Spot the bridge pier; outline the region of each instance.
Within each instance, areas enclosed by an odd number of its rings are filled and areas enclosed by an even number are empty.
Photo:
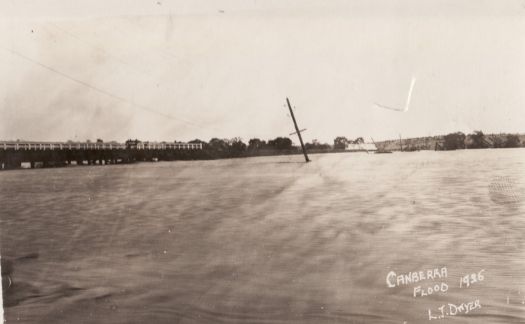
[[[21,168],[22,162],[18,160],[8,160],[6,164],[6,168],[4,169],[16,169]]]

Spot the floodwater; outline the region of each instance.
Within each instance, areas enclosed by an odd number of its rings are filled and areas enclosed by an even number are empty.
[[[360,153],[312,155],[313,162],[304,164],[300,155],[209,161],[190,161],[9,171],[0,173],[1,247],[4,296],[6,323],[417,323],[525,323],[525,149],[501,149],[383,154]],[[445,276],[404,284],[387,275],[434,270]],[[424,290],[445,283],[447,290],[414,297],[414,290]],[[472,274],[460,287],[461,276]]]

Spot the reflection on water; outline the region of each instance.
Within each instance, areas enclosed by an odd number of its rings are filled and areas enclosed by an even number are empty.
[[[405,323],[429,322],[428,310],[437,315],[439,306],[450,303],[457,305],[478,299],[482,308],[440,320],[447,323],[525,323],[524,195],[525,191],[525,149],[501,149],[476,151],[395,153],[387,155],[345,154],[314,155],[312,164],[284,163],[301,161],[301,156],[269,157],[229,160],[155,163],[0,172],[2,273],[13,282],[4,294],[7,323]],[[400,274],[447,267],[448,277],[389,288],[385,279],[390,271]],[[447,292],[413,297],[415,286],[425,288],[441,281],[450,286]],[[460,277],[483,270],[484,280],[459,289]]]

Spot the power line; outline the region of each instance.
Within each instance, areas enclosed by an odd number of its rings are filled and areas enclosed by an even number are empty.
[[[135,67],[128,63],[124,60],[117,56],[109,52],[105,49],[99,46],[93,44],[87,41],[76,35],[70,31],[62,28],[56,24],[51,22],[47,24],[66,35],[80,43],[86,46],[88,46],[112,59],[116,60],[124,66],[126,66],[135,73],[153,78],[153,76],[139,68]],[[49,34],[52,34],[52,32],[48,31]]]
[[[49,71],[57,74],[69,80],[79,84],[97,92],[101,93],[116,100],[123,102],[127,104],[138,108],[158,115],[167,118],[180,121],[196,127],[202,128],[203,127],[191,121],[176,117],[150,108],[130,101],[123,97],[116,95],[105,90],[92,85],[86,82],[71,76],[52,67],[44,64],[29,57],[19,52],[12,50],[14,49],[2,48],[5,50],[23,59],[39,66]]]

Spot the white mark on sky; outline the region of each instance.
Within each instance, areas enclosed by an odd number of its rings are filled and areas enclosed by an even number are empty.
[[[403,112],[407,112],[408,111],[411,100],[412,93],[416,80],[417,79],[413,76],[412,75],[411,83],[409,89],[407,98],[405,106],[403,109],[392,107],[387,106],[376,103],[374,103],[376,107],[392,110],[397,111]]]

